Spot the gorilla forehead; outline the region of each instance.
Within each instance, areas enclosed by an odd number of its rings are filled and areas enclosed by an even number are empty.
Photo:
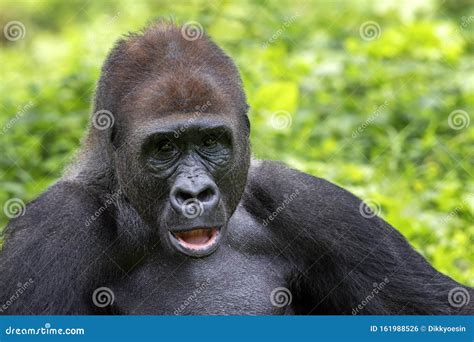
[[[239,112],[246,112],[247,106],[239,74],[233,62],[221,49],[205,36],[193,41],[186,40],[177,26],[164,22],[159,22],[150,26],[138,34],[131,34],[117,43],[104,64],[96,95],[96,110],[105,109],[115,112],[145,112],[150,116],[150,111],[164,113],[170,111],[192,112],[209,101],[214,111],[228,111],[232,108]]]
[[[229,94],[222,90],[224,87],[211,75],[198,71],[183,69],[173,73],[166,73],[155,78],[147,80],[133,89],[122,103],[120,112],[127,113],[127,117],[133,122],[155,117],[162,117],[177,113],[189,113],[195,115],[201,116],[205,113],[209,113],[229,115],[239,111],[233,99]]]

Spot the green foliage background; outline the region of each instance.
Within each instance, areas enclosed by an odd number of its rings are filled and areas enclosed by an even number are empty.
[[[0,69],[1,73],[0,154],[0,205],[14,197],[30,202],[57,179],[79,145],[88,121],[91,100],[101,64],[116,39],[122,34],[140,29],[149,20],[162,16],[180,23],[196,21],[234,58],[242,73],[251,108],[253,150],[256,157],[278,160],[341,185],[366,200],[380,205],[382,216],[405,235],[411,243],[441,271],[466,284],[474,285],[474,201],[473,192],[474,136],[473,123],[457,130],[449,127],[448,118],[451,111],[462,110],[473,120],[474,84],[474,9],[471,1],[291,1],[54,1],[2,1],[0,5],[0,23],[3,27],[13,19],[24,24],[27,34],[21,39],[12,42],[1,36]],[[375,21],[380,28],[373,39],[363,39],[359,28],[368,21]],[[281,128],[274,118],[282,113],[292,123]],[[7,218],[0,210],[0,227],[6,226]]]

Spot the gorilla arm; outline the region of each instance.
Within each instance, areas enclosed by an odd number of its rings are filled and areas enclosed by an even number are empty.
[[[109,213],[103,212],[94,221],[89,218],[102,207],[100,202],[79,185],[61,182],[52,187],[37,199],[27,206],[24,215],[12,220],[6,229],[6,240],[0,255],[0,306],[3,314],[83,314],[92,313],[92,291],[103,284],[96,284],[97,280],[106,281],[104,274],[110,274],[112,260],[104,256],[113,239],[113,226]],[[19,288],[28,281],[29,285],[19,293]]]
[[[432,268],[423,257],[412,248],[401,234],[377,216],[361,215],[361,200],[337,186],[326,181],[288,168],[283,165],[272,162],[260,162],[250,169],[249,182],[244,201],[246,209],[263,222],[281,252],[295,267],[288,281],[293,297],[293,307],[297,313],[318,314],[465,314],[474,312],[474,307],[470,304],[460,310],[449,306],[448,294],[451,289],[461,285]],[[466,288],[473,297],[473,289]]]

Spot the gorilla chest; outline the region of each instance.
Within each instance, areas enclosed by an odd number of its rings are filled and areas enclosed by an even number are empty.
[[[288,314],[292,312],[288,304],[290,293],[281,293],[281,287],[288,287],[285,283],[281,265],[272,258],[260,255],[243,254],[226,246],[222,246],[211,257],[200,259],[186,259],[179,262],[152,260],[131,275],[126,282],[112,286],[116,297],[115,307],[120,313],[133,314],[199,315],[225,315]]]

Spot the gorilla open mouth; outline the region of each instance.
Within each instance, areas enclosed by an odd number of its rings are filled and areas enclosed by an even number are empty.
[[[171,243],[177,250],[184,254],[195,257],[201,257],[209,255],[217,249],[221,234],[219,228],[208,228],[198,227],[184,231],[170,231],[169,235]]]
[[[194,230],[178,233],[174,233],[174,235],[178,240],[179,243],[187,248],[195,250],[208,248],[210,246],[214,243],[216,239],[218,234],[219,234],[217,229],[209,228],[199,228]]]

